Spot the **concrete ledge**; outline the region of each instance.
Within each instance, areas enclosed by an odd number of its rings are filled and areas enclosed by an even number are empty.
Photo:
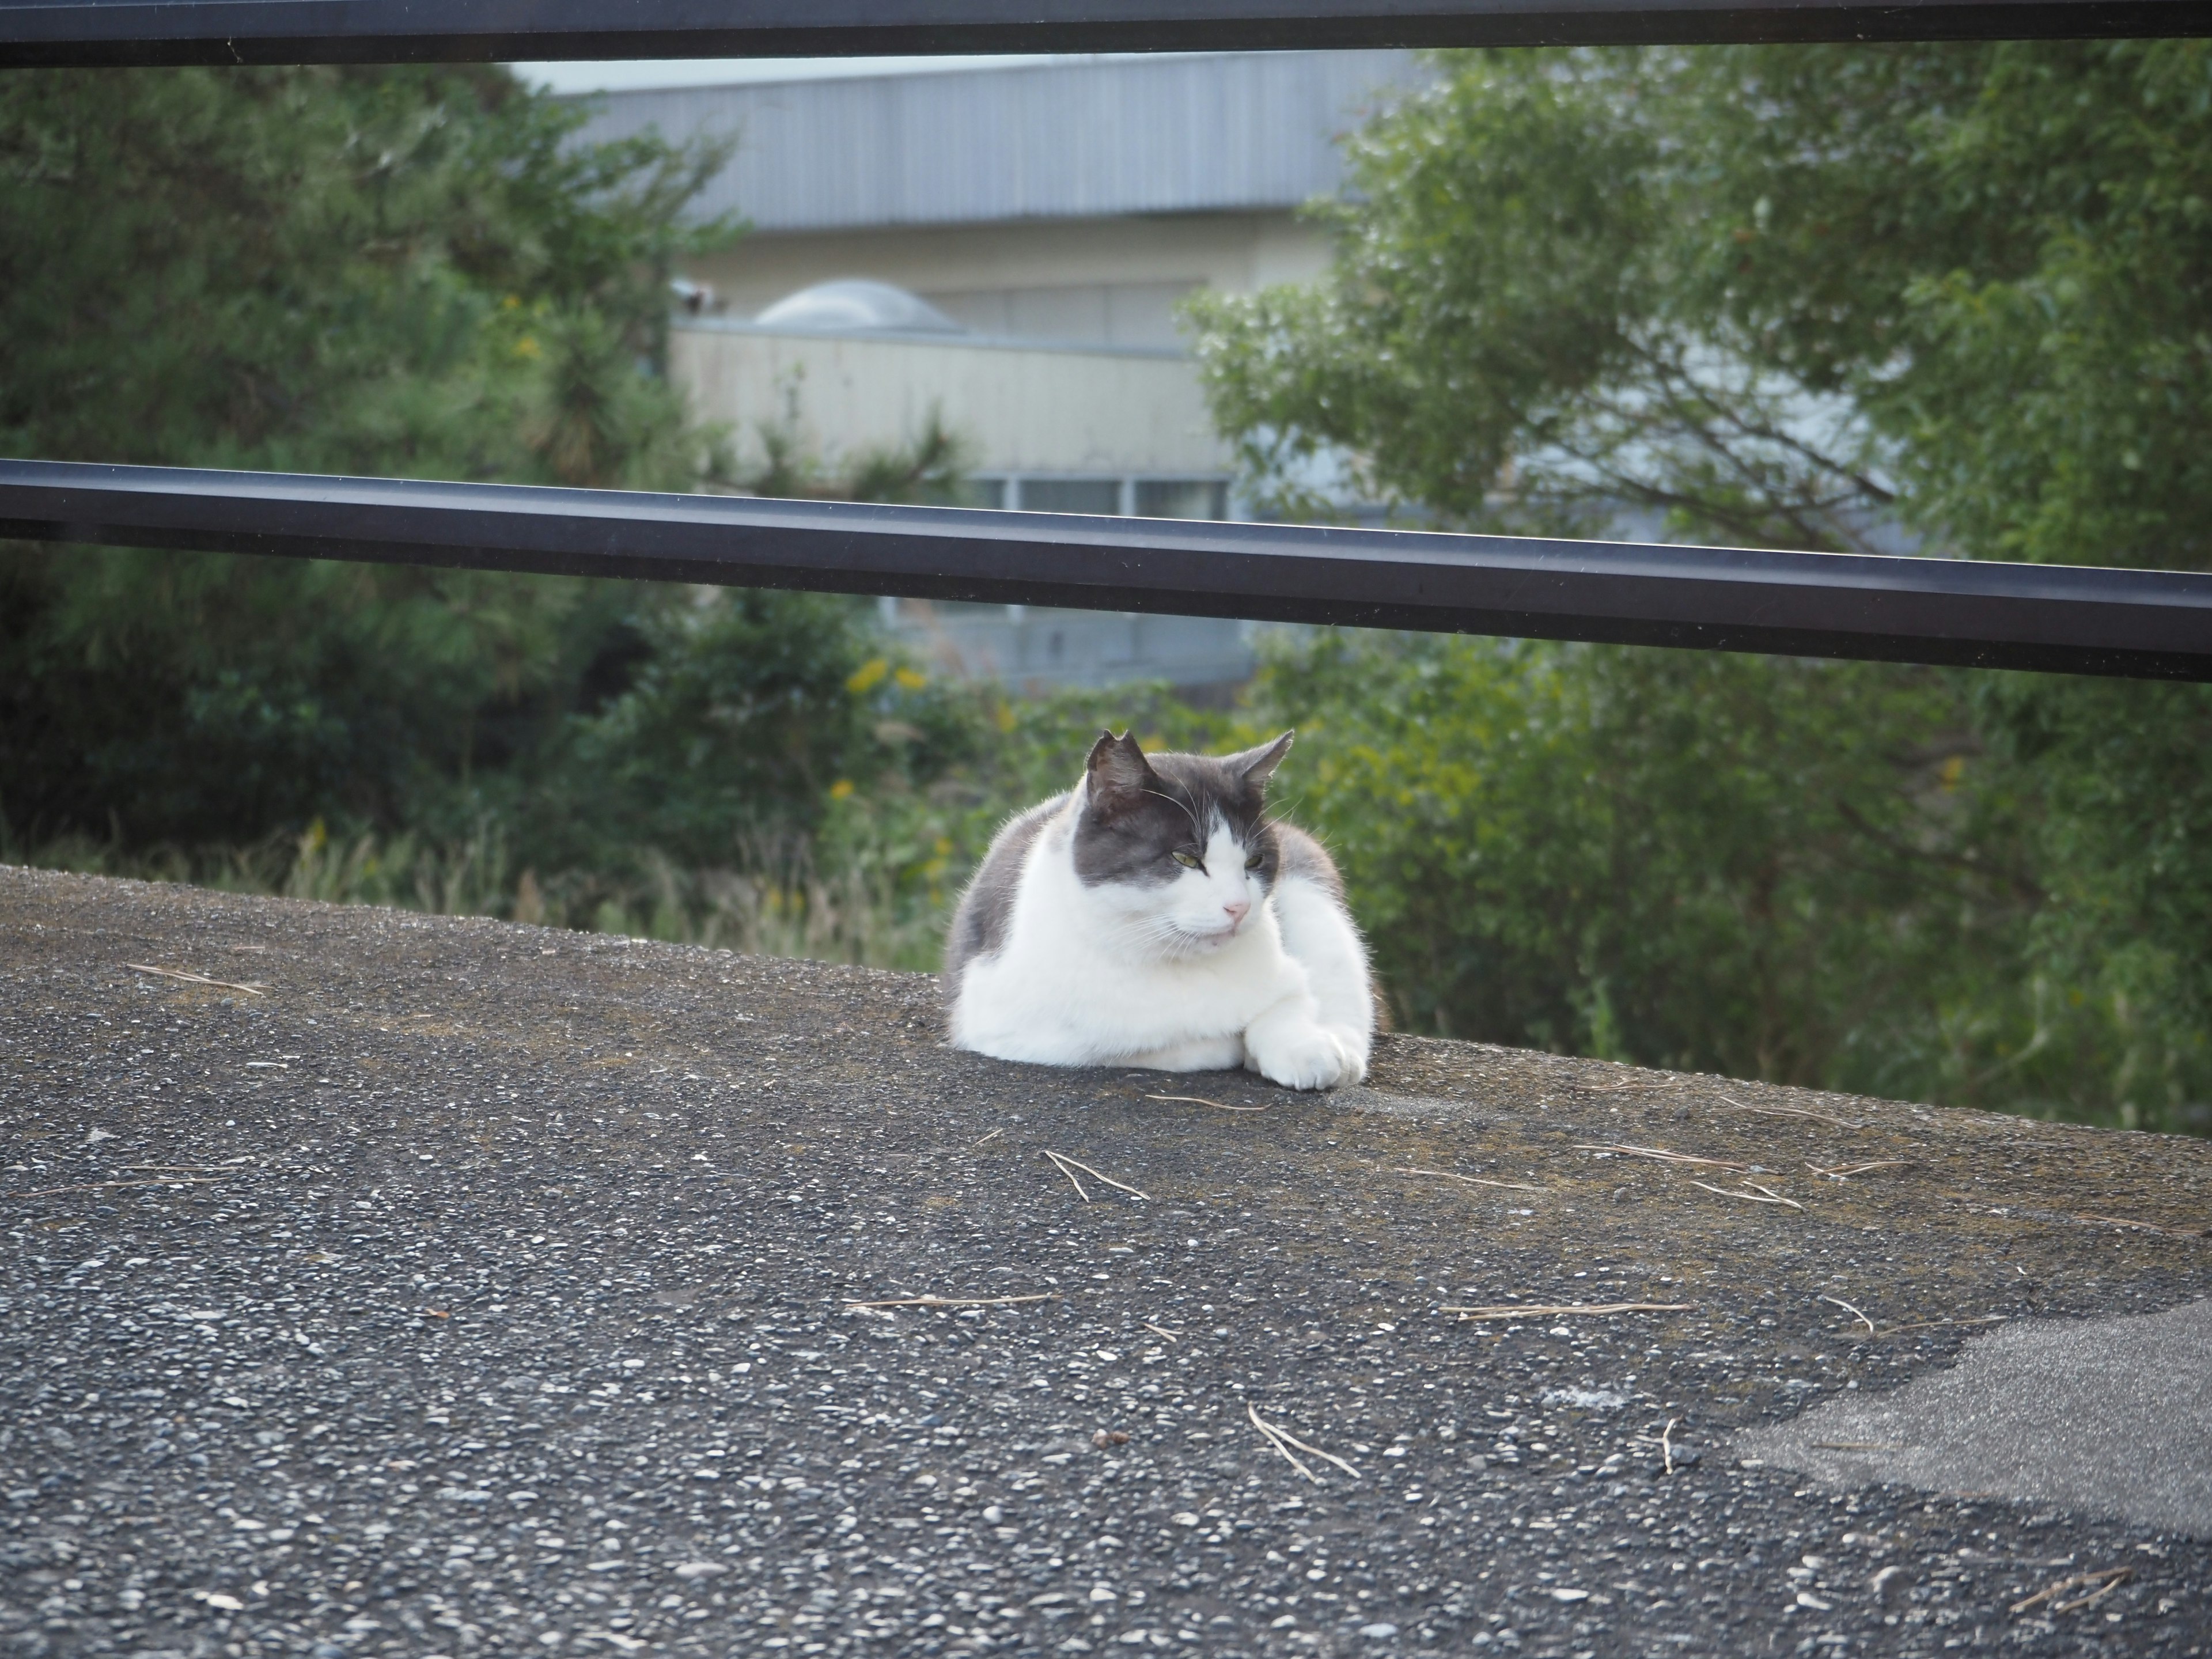
[[[1966,1644],[2189,1655],[2212,1643],[2212,1553],[2201,1507],[2131,1507],[2130,1474],[2203,1433],[2206,1389],[2153,1389],[2140,1431],[2079,1437],[2105,1484],[2057,1494],[1996,1468],[1956,1491],[1948,1465],[1826,1462],[1809,1484],[1737,1435],[1907,1400],[1997,1322],[2050,1322],[2060,1339],[2006,1332],[2015,1390],[2068,1375],[2070,1321],[2168,1314],[2127,1328],[2152,1368],[2188,1353],[2212,1277],[2212,1148],[2190,1139],[2107,1133],[1403,1037],[1387,1042],[1370,1087],[1315,1099],[1245,1079],[1019,1068],[940,1049],[931,981],[506,926],[0,869],[0,1648],[34,1654],[923,1653],[1929,1653]]]

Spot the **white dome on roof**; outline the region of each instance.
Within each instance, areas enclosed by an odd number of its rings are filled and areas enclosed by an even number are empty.
[[[754,321],[762,325],[832,332],[908,331],[955,333],[965,331],[959,325],[915,295],[890,284],[866,279],[842,279],[815,284],[782,299],[759,313]]]

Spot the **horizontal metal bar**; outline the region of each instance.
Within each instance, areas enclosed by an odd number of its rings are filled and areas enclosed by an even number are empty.
[[[2212,6],[2204,0],[0,0],[0,66],[412,61],[1057,52],[2150,36],[2212,34]]]
[[[1259,524],[1134,519],[0,459],[0,536],[270,555],[1508,635],[2197,680],[2212,680],[2212,574]]]

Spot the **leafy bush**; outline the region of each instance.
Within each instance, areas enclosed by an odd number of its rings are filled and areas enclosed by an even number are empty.
[[[2200,40],[1448,54],[1435,82],[1382,111],[1350,145],[1348,190],[1321,210],[1336,240],[1321,281],[1191,307],[1215,416],[1265,490],[1325,511],[1310,489],[1327,459],[1371,496],[1418,509],[1429,522],[1621,534],[1625,512],[1702,541],[2197,569],[2212,562],[2212,43]],[[1401,986],[1418,1018],[1602,1051],[1625,1032],[1632,1050],[1773,1075],[1865,1080],[1906,1092],[2131,1122],[2212,1127],[2212,688],[1781,664],[1632,666],[1643,659],[1603,652],[1356,656],[1387,727],[1389,699],[1426,697],[1433,675],[1522,737],[1488,736],[1429,700],[1494,768],[1553,765],[1578,814],[1524,832],[1534,794],[1450,787],[1419,732],[1377,750],[1372,787],[1401,767],[1458,804],[1437,823],[1488,846],[1459,816],[1479,804],[1508,824],[1479,858],[1458,844],[1419,867],[1427,900],[1451,914],[1509,981],[1493,986],[1439,940],[1417,981]],[[1948,796],[1912,781],[1917,756],[1947,744],[1966,770]],[[1516,888],[1565,907],[1540,927]]]

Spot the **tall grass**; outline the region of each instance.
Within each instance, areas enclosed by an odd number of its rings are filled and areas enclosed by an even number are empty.
[[[301,834],[276,836],[246,846],[131,849],[77,835],[27,842],[0,825],[0,862],[324,902],[383,905],[429,914],[499,917],[528,924],[732,949],[744,953],[914,969],[934,968],[943,932],[938,907],[897,896],[888,876],[864,870],[819,872],[804,847],[748,848],[744,868],[686,868],[651,849],[637,854],[630,871],[516,869],[503,830],[487,820],[462,839],[440,842],[408,833],[333,837],[319,820]]]

